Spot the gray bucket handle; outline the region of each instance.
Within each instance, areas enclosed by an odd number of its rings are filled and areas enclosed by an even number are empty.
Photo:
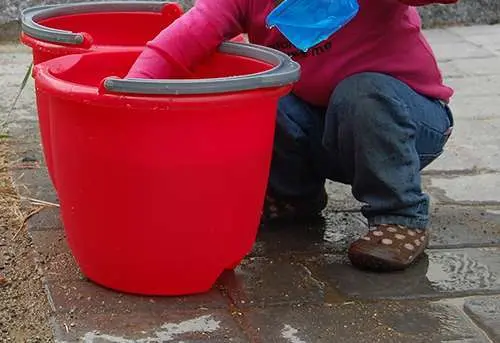
[[[114,77],[107,77],[102,83],[103,90],[114,93],[129,94],[160,95],[186,95],[223,93],[264,88],[271,88],[283,86],[296,82],[300,76],[300,65],[292,60],[289,56],[279,51],[269,48],[257,45],[243,43],[225,42],[219,46],[219,52],[252,58],[275,65],[272,69],[263,72],[247,75],[220,78],[200,79],[195,80],[185,79],[170,79],[166,80],[154,79],[121,79]]]
[[[85,2],[62,5],[52,5],[38,6],[25,9],[21,13],[21,21],[22,31],[28,35],[34,38],[54,43],[74,45],[82,45],[85,41],[85,36],[81,33],[76,33],[69,31],[50,28],[38,24],[37,21],[59,16],[76,14],[102,12],[156,12],[161,13],[164,6],[171,2],[159,1],[108,1],[104,2]]]

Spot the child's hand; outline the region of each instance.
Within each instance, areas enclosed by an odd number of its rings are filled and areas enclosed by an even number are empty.
[[[186,78],[190,75],[189,71],[174,61],[165,53],[154,47],[148,45],[135,62],[126,77],[127,78],[158,79]]]
[[[194,67],[215,51],[218,46],[228,37],[233,37],[244,31],[245,16],[250,0],[197,0],[195,6],[158,34],[146,47],[134,64],[126,77],[133,78],[163,79],[168,78],[193,78],[189,70]]]
[[[403,3],[410,6],[422,6],[426,5],[439,3],[440,4],[452,4],[458,2],[458,0],[399,0],[399,2]]]

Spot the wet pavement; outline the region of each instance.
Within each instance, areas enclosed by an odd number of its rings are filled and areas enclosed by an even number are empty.
[[[188,297],[140,297],[113,292],[89,282],[80,272],[67,246],[57,208],[47,208],[30,219],[28,226],[40,262],[45,272],[45,285],[53,313],[51,322],[57,342],[272,342],[295,343],[346,342],[452,342],[468,343],[500,342],[500,135],[500,26],[477,26],[473,27],[426,31],[448,83],[457,90],[452,106],[456,120],[456,129],[444,155],[424,172],[424,184],[432,199],[432,239],[426,257],[407,271],[390,274],[377,274],[358,271],[350,266],[344,255],[348,244],[367,228],[365,221],[359,212],[360,204],[353,199],[347,186],[328,183],[330,202],[323,219],[314,224],[263,228],[251,254],[234,271],[224,273],[210,293]],[[58,202],[43,165],[39,142],[32,81],[10,117],[17,159],[12,164],[13,175],[20,191],[24,196],[52,202]],[[19,46],[0,46],[0,86],[5,99],[13,99],[31,58],[29,51]],[[9,101],[0,102],[0,111],[4,113],[9,109]]]

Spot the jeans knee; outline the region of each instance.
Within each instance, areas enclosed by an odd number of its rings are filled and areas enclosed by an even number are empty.
[[[397,91],[397,87],[407,87],[405,84],[395,79],[390,76],[378,73],[367,72],[353,75],[340,82],[335,89],[330,99],[329,110],[334,112],[340,123],[350,123],[355,126],[358,130],[371,130],[385,125],[389,122],[396,122],[407,121],[409,117],[406,105],[398,98]]]

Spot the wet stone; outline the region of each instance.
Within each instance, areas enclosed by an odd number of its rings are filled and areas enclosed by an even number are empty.
[[[171,297],[155,297],[125,294],[102,287],[90,281],[60,281],[52,280],[48,282],[48,288],[55,310],[60,313],[69,313],[73,318],[80,319],[90,318],[94,315],[110,313],[132,314],[141,312],[149,314],[148,318],[164,312],[162,311],[177,311],[198,310],[202,312],[215,309],[223,309],[228,307],[230,300],[226,298],[215,288],[205,293],[196,295]]]
[[[18,169],[13,171],[16,186],[21,196],[27,197],[58,204],[58,198],[55,192],[52,184],[49,178],[47,170],[44,168],[36,168],[32,169]]]
[[[271,225],[262,227],[258,235],[257,240],[251,256],[264,256],[291,255],[295,256],[317,254],[323,252],[334,253],[341,252],[345,252],[350,242],[354,241],[368,229],[364,218],[359,212],[341,212],[325,211],[322,218],[317,219],[314,223],[297,223],[282,225]]]
[[[393,273],[372,273],[358,270],[352,267],[346,260],[344,256],[326,255],[312,259],[306,263],[314,277],[325,281],[330,287],[338,287],[341,293],[351,297],[371,299],[375,298],[396,299],[406,299],[426,297],[438,297],[496,293],[500,292],[500,248],[479,248],[471,249],[430,250],[423,258],[407,270]]]
[[[281,255],[302,254],[315,254],[322,250],[322,245],[325,243],[323,239],[325,232],[325,222],[322,218],[313,223],[305,224],[267,225],[262,226],[259,231],[252,251],[250,256],[257,257],[272,257]]]
[[[380,302],[365,304],[352,301],[339,304],[313,306],[307,305],[288,307],[281,306],[261,309],[252,309],[246,314],[252,327],[259,333],[262,342],[303,343],[307,342],[322,343],[338,342],[347,343],[360,343],[385,342],[403,343],[454,342],[465,342],[486,343],[487,341],[471,324],[464,314],[460,312],[455,308],[447,305],[422,301],[398,303],[394,302]]]
[[[429,254],[429,258],[430,262],[426,277],[431,284],[433,289],[439,292],[457,295],[460,293],[466,294],[496,292],[500,291],[500,248],[478,248],[476,249],[432,250]]]
[[[27,223],[27,227],[29,231],[43,230],[57,230],[62,229],[63,225],[61,221],[60,212],[59,208],[55,207],[47,207],[42,210],[28,219]]]
[[[500,296],[491,296],[489,297],[478,297],[467,299],[464,305],[465,310],[469,315],[480,327],[486,331],[493,341],[500,342]]]
[[[500,195],[497,190],[500,188],[500,175],[492,173],[488,174],[470,175],[465,176],[463,175],[451,178],[440,178],[436,177],[431,179],[431,187],[441,190],[445,199],[451,202],[470,204],[485,203],[500,203]],[[491,157],[494,159],[497,157]]]
[[[325,188],[327,192],[329,200],[327,211],[359,211],[363,204],[357,201],[352,194],[351,187],[352,186],[334,182],[327,180],[325,184]]]
[[[472,171],[475,169],[494,170],[500,170],[500,154],[498,147],[500,144],[500,136],[497,134],[500,129],[500,118],[484,120],[468,120],[462,124],[458,123],[455,126],[454,132],[447,144],[443,155],[425,169],[426,172],[440,172],[461,171],[465,170]],[[448,183],[444,184],[439,182],[434,186],[439,187],[447,187],[449,191],[458,193],[466,187],[471,187],[470,182],[465,177],[464,181],[460,178],[452,184]],[[483,84],[477,87],[485,88],[494,87],[495,91],[499,90],[498,82],[500,82],[500,77],[497,82],[491,85]],[[484,185],[478,185],[477,190],[479,195]],[[475,81],[470,78],[466,78],[467,85]],[[468,91],[472,88],[468,86]],[[474,187],[472,191],[474,194]]]
[[[491,212],[481,209],[469,207],[447,206],[440,206],[438,205],[433,208],[430,218],[431,238],[429,248],[451,248],[470,247],[486,245],[495,245],[500,244],[500,213]]]
[[[38,255],[38,259],[45,272],[45,277],[49,283],[53,281],[57,282],[72,281],[80,280],[84,278],[80,271],[70,250],[67,243],[64,231],[62,230],[48,230],[46,231],[31,231],[30,234],[36,251]]]
[[[156,312],[170,309],[225,308],[228,304],[228,299],[223,297],[219,291],[215,288],[211,291],[203,294],[184,297],[149,297],[130,295],[117,292],[104,288],[88,280],[80,271],[68,247],[63,230],[51,230],[47,231],[36,231],[31,233],[34,245],[45,273],[46,287],[51,299],[53,310],[60,312],[70,312],[74,315],[102,314],[111,311],[123,313],[129,313],[139,311],[145,311]]]
[[[233,271],[228,271],[222,275],[219,281],[219,286],[224,293],[227,293],[237,306],[243,307],[254,306],[269,306],[279,304],[306,303],[319,303],[323,301],[323,286],[321,282],[311,276],[309,270],[300,263],[295,262],[285,257],[271,259],[267,258],[251,257],[245,261]]]
[[[67,314],[58,314],[53,323],[56,341],[65,342],[112,343],[153,342],[173,342],[196,343],[206,342],[214,343],[225,342],[244,343],[248,342],[245,335],[240,329],[228,311],[222,310],[174,311],[167,309],[158,313],[142,312],[135,312],[127,314],[118,312],[112,312],[100,315],[94,315],[83,318],[73,318]]]

